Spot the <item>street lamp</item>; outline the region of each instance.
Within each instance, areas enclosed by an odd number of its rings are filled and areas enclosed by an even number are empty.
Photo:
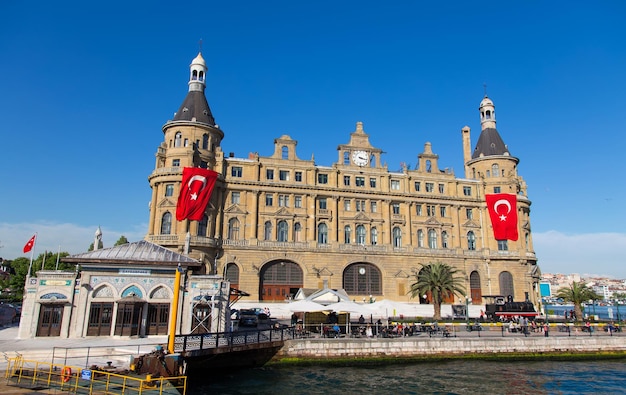
[[[466,323],[468,327],[469,325],[469,305],[472,301],[471,297],[466,297],[466,312],[465,310],[466,316]]]

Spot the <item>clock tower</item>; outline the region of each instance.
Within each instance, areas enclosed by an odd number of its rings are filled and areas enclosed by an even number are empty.
[[[382,150],[373,147],[369,141],[369,136],[363,131],[363,122],[357,122],[355,131],[350,134],[350,143],[338,146],[339,157],[338,158],[338,164],[348,166],[367,167],[380,167],[380,157]]]

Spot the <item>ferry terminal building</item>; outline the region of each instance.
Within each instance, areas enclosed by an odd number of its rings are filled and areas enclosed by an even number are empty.
[[[176,333],[223,330],[227,322],[223,308],[230,286],[248,293],[242,300],[267,303],[289,300],[301,289],[341,288],[356,302],[372,298],[417,303],[429,303],[429,294],[412,300],[407,293],[423,263],[442,262],[461,270],[472,304],[484,305],[486,295],[511,295],[515,301],[529,300],[537,305],[540,272],[533,247],[526,182],[518,173],[519,158],[512,156],[496,128],[495,104],[486,95],[479,104],[481,131],[473,150],[468,126],[461,128],[460,140],[463,150],[464,172],[460,177],[441,165],[431,143],[425,142],[415,169],[405,167],[399,172],[390,171],[380,159],[384,149],[372,146],[361,121],[337,148],[337,162],[319,165],[314,159],[299,159],[296,140],[285,134],[274,139],[271,156],[253,154],[241,159],[222,150],[223,131],[216,123],[205,95],[207,66],[200,53],[191,63],[187,94],[174,117],[163,125],[163,141],[156,150],[155,169],[148,177],[152,193],[148,231],[144,241],[68,257],[65,261],[78,264],[76,273],[41,272],[27,280],[20,337],[49,336],[79,337],[104,335],[137,336],[166,333],[176,267],[183,265],[187,287],[181,302],[181,316]],[[176,220],[175,212],[184,167],[201,167],[220,173],[202,221]],[[519,240],[495,240],[484,196],[493,193],[516,194]],[[446,302],[465,305],[466,300],[456,297]]]

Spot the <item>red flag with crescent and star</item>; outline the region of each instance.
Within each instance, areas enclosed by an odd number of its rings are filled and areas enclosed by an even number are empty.
[[[36,238],[37,234],[33,235],[25,245],[23,249],[23,253],[26,253],[31,251],[34,246]]]
[[[486,201],[493,229],[494,233],[494,238],[497,240],[510,240],[514,241],[518,240],[517,212],[516,195],[512,194],[486,194]]]
[[[187,219],[199,221],[202,220],[205,210],[208,204],[216,181],[218,176],[217,172],[207,169],[186,167],[183,169],[182,180],[176,210],[176,219],[180,221]]]

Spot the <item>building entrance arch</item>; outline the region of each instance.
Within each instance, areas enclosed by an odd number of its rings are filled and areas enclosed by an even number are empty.
[[[287,299],[291,299],[299,289],[303,287],[303,271],[297,263],[286,260],[271,261],[264,265],[260,272],[260,280],[259,289],[260,291],[259,300],[272,301],[283,301]]]

